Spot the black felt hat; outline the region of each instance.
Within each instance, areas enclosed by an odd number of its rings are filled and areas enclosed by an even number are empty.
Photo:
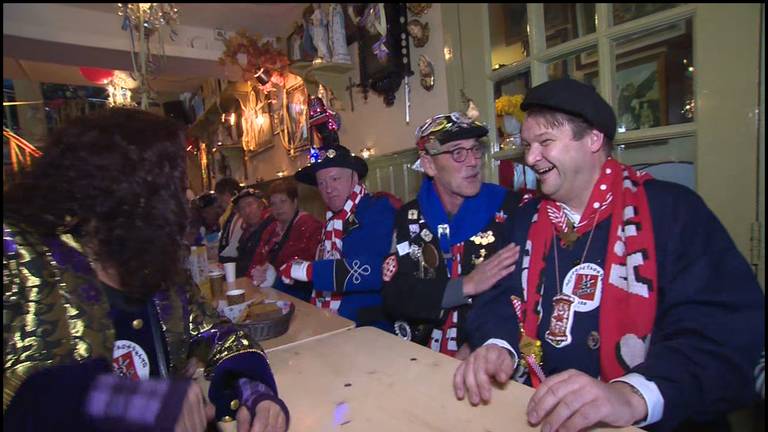
[[[237,204],[243,199],[247,197],[252,197],[263,202],[266,206],[266,202],[264,200],[264,194],[256,189],[250,188],[246,188],[241,191],[233,198],[232,198],[231,202],[234,207],[237,207]]]
[[[545,82],[533,88],[529,91],[521,105],[521,110],[526,111],[533,107],[542,107],[582,118],[593,127],[601,132],[608,138],[612,140],[615,136],[617,124],[616,117],[612,108],[596,91],[593,86],[568,78],[563,78]]]
[[[310,163],[296,172],[294,177],[299,182],[313,186],[317,186],[316,173],[322,169],[334,167],[339,167],[351,169],[357,173],[360,180],[364,178],[368,171],[368,166],[364,159],[351,153],[349,149],[339,144],[324,146],[313,150],[310,159]]]

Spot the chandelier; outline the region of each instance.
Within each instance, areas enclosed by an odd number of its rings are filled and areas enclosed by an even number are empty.
[[[154,92],[150,86],[149,82],[157,68],[150,49],[150,40],[157,33],[160,50],[160,54],[164,56],[164,40],[166,36],[172,41],[176,40],[177,33],[174,27],[178,21],[179,10],[171,3],[117,3],[117,14],[123,18],[122,29],[129,32],[131,41],[131,54],[133,69],[133,77],[138,83],[138,88],[136,92],[139,96],[141,109],[148,110],[150,99],[154,98]]]

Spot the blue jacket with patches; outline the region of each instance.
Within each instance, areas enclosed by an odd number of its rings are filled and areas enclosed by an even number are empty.
[[[344,224],[342,259],[321,259],[313,262],[312,279],[313,290],[330,291],[343,294],[343,298],[338,311],[340,315],[356,322],[357,326],[372,325],[391,332],[393,327],[383,314],[381,293],[382,281],[381,267],[390,250],[392,240],[395,210],[388,199],[375,197],[367,194],[360,201],[353,215]],[[295,293],[278,279],[274,287],[306,300],[307,296]]]
[[[658,180],[649,180],[645,184],[653,226],[657,256],[659,296],[654,327],[645,361],[626,371],[638,373],[657,385],[664,400],[663,416],[660,421],[647,426],[651,430],[673,430],[685,422],[712,422],[731,410],[746,406],[757,398],[754,374],[764,348],[765,322],[765,297],[751,269],[720,222],[698,195],[686,187]],[[543,349],[543,371],[547,376],[573,368],[598,378],[600,371],[598,341],[592,333],[598,330],[600,307],[588,312],[575,312],[571,329],[572,343],[557,349],[544,339],[552,313],[552,299],[558,291],[554,253],[550,249],[542,276],[542,312],[538,333]],[[468,318],[470,343],[474,349],[491,338],[504,339],[517,350],[519,334],[518,320],[510,301],[510,295],[522,296],[522,269],[522,265],[489,291],[477,297]],[[562,289],[567,274],[582,257],[587,247],[584,261],[604,267],[611,218],[597,224],[588,247],[590,234],[581,235],[570,250],[558,246],[559,270],[559,285]],[[515,213],[513,241],[525,245],[531,218],[538,210],[538,200],[530,200]],[[515,377],[530,382],[519,367]]]

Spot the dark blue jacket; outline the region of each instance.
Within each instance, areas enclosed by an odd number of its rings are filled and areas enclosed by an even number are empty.
[[[637,372],[656,384],[665,400],[662,420],[647,427],[654,430],[671,430],[685,420],[710,421],[731,410],[748,405],[757,397],[753,374],[764,348],[765,322],[764,307],[765,297],[750,267],[720,222],[699,196],[686,187],[664,181],[652,180],[645,183],[653,225],[657,257],[659,294],[655,323],[646,360],[627,372]],[[599,349],[588,342],[590,333],[598,330],[599,307],[589,312],[576,312],[571,332],[572,343],[557,349],[542,338],[548,328],[552,311],[552,299],[557,290],[554,255],[550,249],[543,274],[542,313],[538,333],[544,347],[543,368],[546,376],[573,368],[599,378]],[[503,339],[516,349],[519,335],[518,321],[509,299],[510,294],[522,297],[522,265],[494,288],[477,298],[468,318],[470,344],[475,348],[491,338]],[[604,267],[610,223],[610,217],[596,226],[585,260]],[[532,200],[515,212],[513,242],[525,244],[531,219],[538,209],[538,201]],[[558,248],[560,286],[576,260],[581,260],[589,235],[585,234],[578,239],[571,250]]]

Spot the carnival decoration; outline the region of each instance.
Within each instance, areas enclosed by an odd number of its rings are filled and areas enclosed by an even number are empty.
[[[13,172],[17,173],[21,170],[22,166],[27,167],[31,165],[32,161],[31,157],[38,157],[42,156],[42,152],[23,138],[12,132],[10,129],[3,127],[3,137],[8,140],[9,150]]]
[[[157,70],[158,65],[155,61],[150,46],[150,40],[156,33],[158,37],[159,49],[161,57],[165,56],[164,41],[167,36],[173,42],[177,36],[175,25],[178,21],[179,10],[171,3],[117,3],[118,15],[123,17],[122,29],[129,32],[131,43],[131,56],[133,68],[132,76],[138,83],[138,93],[140,100],[140,108],[145,110],[149,108],[150,101],[155,98],[155,91],[150,87],[150,82]],[[137,42],[139,47],[137,52],[136,46]]]
[[[115,71],[106,69],[91,67],[80,67],[79,69],[80,73],[84,78],[93,83],[102,85],[107,83],[112,80],[115,73]]]
[[[251,36],[244,30],[240,30],[224,41],[225,48],[218,61],[222,66],[231,65],[237,66],[241,73],[241,79],[246,82],[251,82],[259,86],[262,91],[269,92],[273,89],[273,85],[284,86],[284,78],[283,73],[290,62],[286,54],[275,46],[280,43],[281,37],[275,40],[263,39],[258,35]]]

